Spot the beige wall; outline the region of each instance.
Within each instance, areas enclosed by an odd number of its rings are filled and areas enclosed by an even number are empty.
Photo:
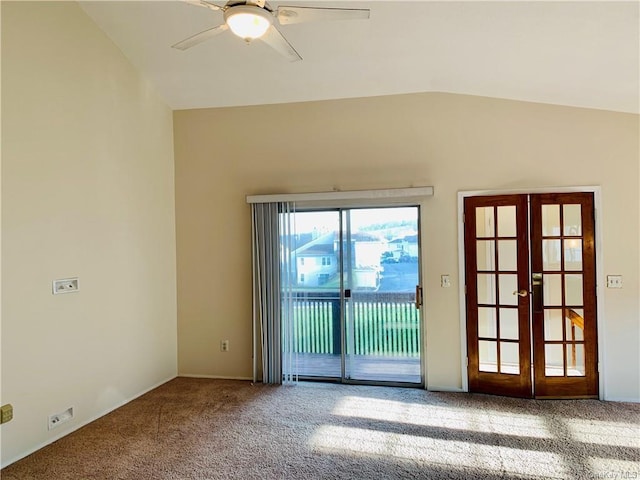
[[[102,33],[74,2],[2,2],[2,403],[14,404],[14,420],[2,426],[2,461],[4,465],[177,374],[174,195],[172,113],[111,42]],[[80,291],[74,294],[52,296],[51,280],[79,275]],[[75,410],[75,419],[48,432],[47,418],[72,406]]]
[[[244,199],[246,194],[402,187],[413,185],[434,185],[436,195],[424,201],[422,214],[428,387],[456,389],[461,387],[461,335],[459,323],[457,193],[462,190],[523,189],[585,185],[602,186],[603,267],[601,274],[620,274],[625,277],[623,290],[605,290],[602,338],[605,350],[605,394],[608,399],[640,401],[640,359],[638,222],[639,208],[639,117],[635,115],[448,94],[435,93],[254,107],[178,111],[174,113],[178,279],[178,352],[180,374],[240,377],[251,377],[251,297],[250,210]],[[452,274],[453,288],[441,289],[438,281],[442,273]],[[231,352],[220,353],[219,340],[230,339]]]

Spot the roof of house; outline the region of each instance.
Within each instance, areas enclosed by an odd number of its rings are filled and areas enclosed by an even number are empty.
[[[412,234],[414,235],[408,235],[401,237],[396,238],[390,241],[389,243],[401,243],[405,242],[410,243],[417,243],[418,239],[418,235],[416,234]]]
[[[339,236],[338,232],[330,232],[319,237],[303,245],[295,250],[295,254],[299,256],[324,255],[336,253],[336,244],[339,240]],[[354,242],[386,243],[386,240],[380,236],[373,233],[358,231],[351,234],[351,241]]]

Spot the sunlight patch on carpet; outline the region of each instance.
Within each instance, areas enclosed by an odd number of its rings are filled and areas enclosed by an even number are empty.
[[[579,439],[580,442],[623,447],[640,448],[640,432],[637,425],[628,423],[605,421],[601,421],[590,419],[568,419],[566,423],[566,427],[575,439]],[[640,471],[638,477],[640,480]]]
[[[369,456],[384,460],[389,457],[402,459],[442,468],[449,468],[453,465],[463,468],[482,470],[488,473],[538,476],[542,478],[567,478],[567,473],[560,456],[552,452],[517,449],[436,438],[421,437],[397,433],[374,431],[366,429],[328,425],[324,425],[318,428],[310,441],[311,447],[318,452],[350,456]]]
[[[621,480],[626,479],[640,479],[640,467],[639,462],[616,459],[589,457],[588,461],[591,468],[594,473],[594,478],[611,479],[617,479]]]
[[[383,421],[458,430],[465,430],[482,433],[489,433],[532,438],[553,438],[543,419],[538,416],[520,413],[510,413],[502,411],[469,409],[418,404],[353,396],[346,396],[334,407],[333,414],[346,417]]]

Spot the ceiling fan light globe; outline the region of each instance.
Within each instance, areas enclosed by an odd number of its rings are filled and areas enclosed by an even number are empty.
[[[259,7],[249,6],[237,6],[227,10],[224,15],[225,21],[234,34],[246,40],[252,40],[263,36],[271,25],[271,21],[270,14]]]

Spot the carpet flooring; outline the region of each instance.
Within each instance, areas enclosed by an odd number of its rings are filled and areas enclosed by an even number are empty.
[[[0,471],[1,480],[98,480],[276,479],[490,479],[494,478],[621,479],[640,479],[640,405],[589,400],[535,401],[471,394],[429,392],[413,389],[309,383],[277,387],[238,381],[177,378]]]

